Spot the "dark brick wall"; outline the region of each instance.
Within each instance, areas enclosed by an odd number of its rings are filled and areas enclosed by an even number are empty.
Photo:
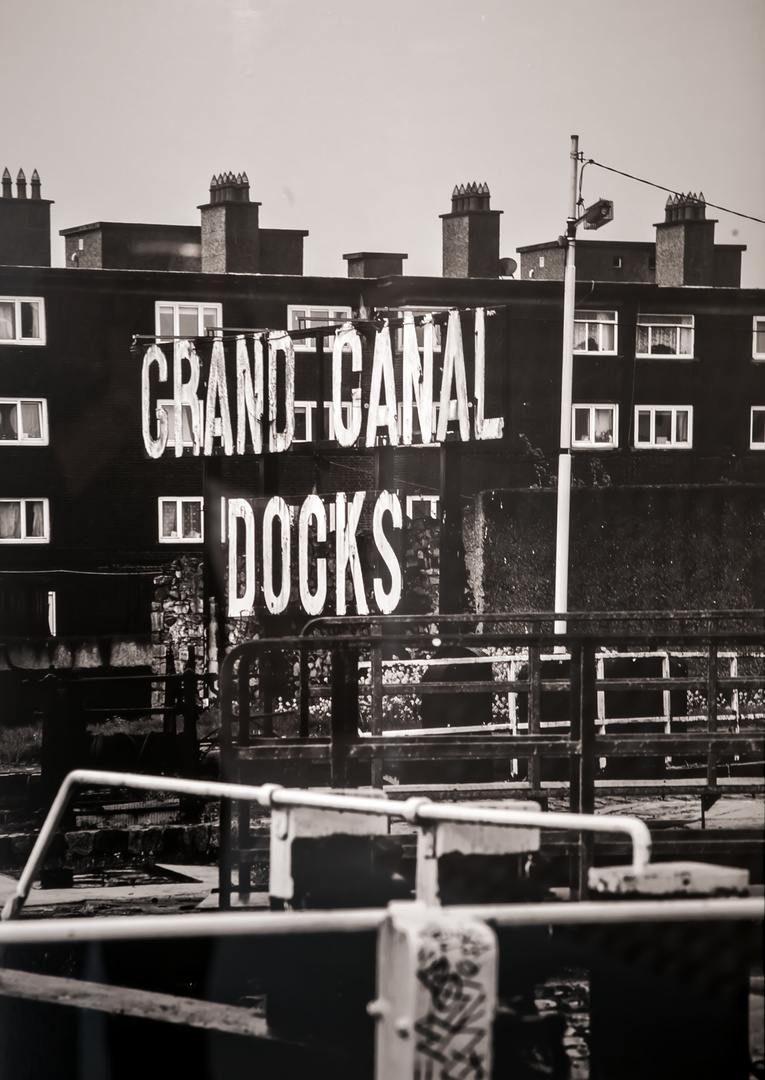
[[[763,604],[765,529],[765,484],[744,491],[720,487],[608,489],[575,488],[572,493],[569,610],[733,609],[755,607]],[[555,549],[556,492],[549,490],[529,491],[507,490],[486,492],[480,502],[481,534],[473,536],[471,549],[480,566],[484,610],[548,610],[552,609]]]
[[[51,266],[50,220],[50,200],[9,198],[0,198],[0,265]]]

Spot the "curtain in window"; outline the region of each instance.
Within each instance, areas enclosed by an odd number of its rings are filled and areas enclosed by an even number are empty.
[[[688,413],[685,411],[678,411],[676,415],[676,428],[675,441],[680,443],[688,441]]]
[[[677,328],[673,326],[661,327],[663,326],[653,326],[651,329],[651,343],[650,352],[662,354],[675,354],[677,347]]]
[[[26,537],[44,537],[45,533],[44,528],[44,510],[42,501],[26,501]]]
[[[16,441],[18,437],[17,406],[11,403],[0,404],[0,440],[7,441]]]
[[[178,537],[177,512],[177,507],[175,502],[165,501],[162,505],[162,536],[165,538]]]
[[[0,339],[7,340],[16,340],[15,323],[15,302],[0,301]]]
[[[609,409],[595,409],[594,440],[597,443],[609,443],[613,442],[613,410]]]
[[[39,304],[36,302],[22,302],[20,306],[21,308],[21,334],[22,338],[26,339],[30,338],[35,339],[40,337],[39,314]]]
[[[589,441],[590,437],[590,409],[575,409],[574,414],[574,441],[578,442]]]
[[[41,420],[41,408],[39,402],[21,402],[21,409],[22,431],[27,439],[41,439],[42,435]]]
[[[182,534],[184,538],[201,538],[201,506],[197,503],[187,503],[182,503],[183,523],[183,530]]]
[[[5,502],[0,504],[0,539],[21,539],[21,519],[20,512],[21,506],[20,502]]]

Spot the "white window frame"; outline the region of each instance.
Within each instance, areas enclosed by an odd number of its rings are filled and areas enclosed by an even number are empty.
[[[192,301],[178,301],[162,300],[155,302],[155,334],[158,342],[168,341],[181,336],[179,326],[181,308],[197,308],[197,333],[189,337],[200,338],[208,336],[222,337],[223,316],[222,311],[222,304],[218,302]],[[160,312],[161,308],[173,308],[173,334],[170,338],[162,336],[160,320]],[[208,335],[204,322],[204,313],[205,309],[214,309],[216,314],[216,323],[212,335]]]
[[[407,495],[405,503],[406,509],[406,515],[408,519],[414,519],[414,509],[415,505],[424,504],[429,504],[429,512],[427,516],[432,519],[438,519],[439,513],[439,495]]]
[[[40,346],[46,344],[45,304],[43,297],[0,296],[0,303],[13,303],[15,306],[14,317],[17,336],[21,331],[21,303],[34,303],[38,305],[38,337],[24,337],[18,336],[11,338],[0,337],[0,345],[25,345]]]
[[[287,322],[288,330],[293,331],[309,329],[314,326],[318,327],[344,323],[352,320],[352,307],[341,305],[328,305],[309,303],[288,305],[287,314]],[[296,352],[302,352],[315,351],[316,347],[315,339],[311,338],[294,339],[294,348]],[[333,347],[334,335],[329,335],[324,337],[325,352]],[[304,325],[300,325],[301,317],[305,320]]]
[[[693,445],[693,407],[688,405],[651,405],[641,404],[635,406],[634,417],[634,445],[636,449],[656,449],[661,450],[684,449],[691,449]],[[671,439],[667,442],[657,443],[655,434],[656,414],[662,412],[671,412]],[[680,411],[688,414],[688,437],[686,441],[677,441],[675,437],[677,422],[677,415]],[[651,412],[649,441],[639,441],[638,435],[639,427],[639,416],[640,412]]]
[[[640,358],[681,359],[693,358],[695,354],[695,315],[655,314],[639,313],[637,317],[636,338],[636,350],[635,355]],[[651,351],[651,347],[654,327],[663,331],[674,327],[675,333],[675,351],[667,353]],[[638,351],[638,339],[641,328],[647,328],[648,349],[644,352]],[[681,332],[690,330],[690,349],[686,352],[679,351],[680,347]],[[666,320],[673,319],[677,322],[650,322],[657,319]]]
[[[158,409],[162,408],[167,418],[167,447],[175,447],[175,441],[174,412],[175,404],[174,399],[159,399],[156,403]],[[203,400],[197,399],[197,405],[198,409],[200,430],[203,430]],[[188,438],[184,438],[182,445],[185,447],[193,447],[193,434],[190,434]],[[185,403],[181,408],[188,409],[192,407]]]
[[[177,544],[198,544],[204,541],[204,498],[196,497],[158,497],[158,535],[160,543]],[[195,504],[200,507],[201,519],[201,535],[197,537],[171,536],[163,536],[163,507],[164,503],[176,503],[177,520],[181,529],[183,518],[182,510],[184,504]]]
[[[756,360],[765,360],[765,350],[757,350],[758,325],[761,328],[760,332],[765,333],[765,316],[754,316],[753,319],[752,358]]]
[[[762,441],[755,441],[754,436],[754,424],[755,414],[762,413],[765,417],[765,405],[761,406],[752,406],[750,412],[750,449],[755,450],[761,450],[765,451],[765,436]]]
[[[394,319],[402,319],[405,313],[411,314],[414,318],[416,331],[421,330],[421,323],[417,326],[417,319],[422,320],[423,316],[428,315],[447,314],[449,309],[441,307],[427,307],[421,306],[389,311],[389,318]],[[434,344],[433,349],[434,355],[442,353],[442,340],[445,335],[445,326],[433,319],[434,329]],[[400,354],[403,350],[403,325],[395,329],[395,352]],[[422,354],[424,346],[420,344],[418,349]]]
[[[575,310],[575,329],[577,324],[584,325],[585,329],[585,338],[588,339],[593,331],[598,343],[598,348],[594,349],[584,348],[574,348],[574,354],[579,355],[616,355],[618,350],[618,314],[615,310],[611,311],[597,311]],[[610,349],[601,347],[603,337],[600,328],[612,325],[614,347]],[[599,320],[595,317],[601,315],[611,316],[611,318]]]
[[[591,450],[606,450],[618,447],[618,438],[619,430],[618,423],[619,419],[618,412],[619,408],[617,403],[576,403],[572,405],[571,420],[571,448],[581,448]],[[589,430],[594,431],[595,410],[610,410],[613,418],[612,427],[613,437],[611,442],[604,442],[589,440],[576,440],[575,435],[576,426],[575,422],[577,410],[589,409]]]
[[[0,439],[0,447],[9,446],[38,446],[49,445],[47,399],[41,398],[1,397],[0,405],[16,405],[17,411],[19,430],[15,439]],[[35,404],[40,406],[40,422],[41,434],[39,438],[26,437],[21,430],[21,422],[22,404]]]
[[[48,543],[50,539],[50,523],[49,502],[48,498],[0,498],[0,505],[11,503],[19,504],[20,513],[21,537],[0,537],[0,544],[33,544]],[[26,536],[26,503],[42,503],[43,509],[43,536]]]

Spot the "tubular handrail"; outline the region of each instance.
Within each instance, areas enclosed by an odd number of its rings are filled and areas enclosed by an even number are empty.
[[[401,818],[416,826],[448,821],[478,824],[491,824],[520,827],[565,829],[592,832],[627,834],[632,841],[633,851],[632,871],[639,872],[650,862],[651,836],[644,822],[629,816],[604,816],[484,807],[467,807],[454,804],[432,803],[428,798],[415,796],[397,804],[380,796],[354,795],[286,788],[276,784],[250,785],[84,769],[71,771],[64,779],[52,803],[14,892],[3,907],[0,921],[12,920],[22,908],[64,814],[74,787],[85,785],[180,793],[207,797],[257,802],[266,807],[310,807],[356,813],[369,813]]]
[[[761,920],[765,918],[765,900],[761,897],[738,898],[625,900],[621,902],[607,901],[585,901],[577,903],[524,903],[500,905],[453,905],[446,909],[429,907],[417,902],[397,902],[385,908],[297,912],[218,912],[157,916],[125,916],[32,920],[16,923],[0,923],[0,946],[104,941],[173,939],[202,937],[275,936],[326,932],[351,933],[375,931],[394,911],[408,907],[439,919],[447,911],[450,915],[477,918],[499,927],[543,925],[571,925],[690,921]]]

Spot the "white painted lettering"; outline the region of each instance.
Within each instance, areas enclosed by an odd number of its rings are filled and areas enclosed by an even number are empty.
[[[342,370],[344,350],[347,345],[351,352],[351,371],[359,374],[359,384],[362,368],[362,344],[359,333],[346,323],[335,336],[332,358],[332,398],[333,426],[336,440],[340,446],[348,447],[353,446],[360,434],[362,421],[361,406],[361,387],[357,385],[351,390],[351,410],[350,423],[346,426],[343,416],[342,387]]]
[[[166,382],[168,374],[166,358],[161,348],[156,345],[151,345],[144,354],[142,369],[142,432],[145,449],[151,458],[159,458],[163,453],[166,447],[168,432],[167,414],[162,407],[157,406],[155,411],[157,424],[157,438],[151,436],[151,399],[150,370],[153,363],[158,365],[158,382]]]
[[[395,552],[385,533],[383,520],[386,513],[391,514],[393,529],[402,529],[403,516],[400,501],[395,493],[385,491],[380,493],[377,499],[373,515],[373,538],[379,553],[386,565],[391,579],[390,588],[386,591],[383,586],[382,578],[375,576],[373,582],[375,601],[381,613],[388,614],[394,612],[400,601],[402,588],[402,577],[400,564]]]
[[[248,500],[233,498],[228,500],[228,525],[227,529],[228,545],[228,617],[248,616],[252,614],[255,600],[256,580],[255,555],[255,523],[253,509]],[[244,591],[240,597],[238,589],[238,553],[239,547],[238,524],[240,520],[244,523]]]
[[[389,325],[388,320],[384,320],[383,326],[376,331],[366,437],[366,446],[370,448],[376,445],[378,428],[382,426],[387,427],[389,445],[398,445],[398,437],[396,415],[396,395]],[[380,397],[384,387],[385,405],[380,405]]]
[[[366,599],[363,577],[357,544],[356,534],[365,496],[364,491],[356,491],[349,506],[346,493],[337,493],[335,498],[336,520],[336,614],[341,615],[346,614],[346,570],[350,569],[355,598],[357,614],[366,615],[369,611]]]
[[[299,535],[299,587],[301,603],[307,614],[314,616],[322,613],[327,600],[327,576],[326,559],[318,556],[315,562],[316,574],[316,592],[312,594],[309,587],[309,527],[312,519],[316,520],[316,539],[320,544],[327,540],[327,516],[326,509],[320,497],[312,493],[304,501],[300,510],[298,527]]]

